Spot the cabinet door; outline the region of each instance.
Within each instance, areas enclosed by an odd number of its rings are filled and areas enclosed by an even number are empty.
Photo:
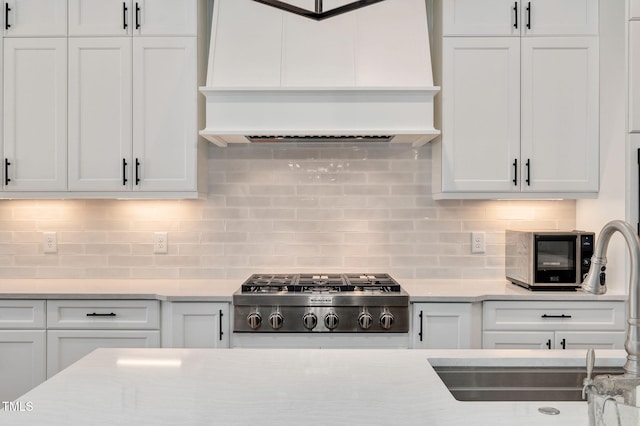
[[[599,112],[598,39],[594,37],[567,37],[563,38],[539,37],[522,38],[522,138],[521,142],[522,190],[536,192],[597,192],[599,184]]]
[[[482,345],[483,349],[552,349],[554,344],[554,333],[550,331],[546,331],[536,332],[532,331],[522,332],[508,332],[492,331],[483,333],[483,341]]]
[[[45,343],[45,330],[0,330],[0,378],[0,401],[12,401],[46,380],[45,367],[46,348]]]
[[[522,26],[522,19],[520,9],[522,2],[518,0],[442,0],[443,12],[443,35],[466,35],[483,36],[487,35],[504,36],[519,36]]]
[[[131,0],[69,0],[69,36],[120,36],[132,34],[132,19],[134,12],[131,7]]]
[[[412,347],[423,349],[473,349],[473,334],[472,303],[415,303],[411,306],[413,311],[412,332]]]
[[[598,35],[598,0],[571,0],[567,1],[549,0],[522,1],[522,7],[523,35],[542,35],[546,36],[563,35]]]
[[[160,341],[160,331],[90,330],[48,330],[47,335],[47,379],[97,348],[107,347],[112,348],[148,348],[159,347]]]
[[[5,38],[4,45],[4,157],[7,164],[8,173],[5,177],[5,190],[18,191],[66,190],[67,126],[67,48],[66,39],[58,38]]]
[[[520,42],[519,38],[497,37],[476,38],[446,37],[443,42],[442,121],[442,191],[508,192],[519,191],[519,183],[516,179],[514,162],[519,158],[520,144]]]
[[[555,339],[555,349],[587,349],[591,348],[598,349],[624,349],[624,344],[626,336],[626,332],[567,332],[556,332]]]
[[[640,132],[640,21],[629,21],[629,99],[629,132]]]
[[[196,190],[197,169],[197,96],[196,37],[159,38],[139,37],[134,39],[133,90],[133,134],[134,190],[153,191],[163,191]]]
[[[131,53],[131,39],[124,37],[111,37],[107,38],[69,38],[69,190],[104,191],[119,191],[131,189],[132,175],[131,147],[132,139],[132,109],[131,92],[132,76]]]
[[[171,331],[170,342],[164,342],[163,346],[183,348],[229,348],[229,305],[225,303],[173,302],[170,307],[171,311]]]
[[[135,34],[144,35],[195,36],[197,33],[197,0],[132,0],[133,21],[132,23]]]
[[[67,34],[67,0],[5,0],[3,5],[5,18],[4,33],[5,37],[33,37],[44,36],[65,37]]]

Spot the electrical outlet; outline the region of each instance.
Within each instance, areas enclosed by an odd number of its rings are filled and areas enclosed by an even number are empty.
[[[167,232],[155,232],[153,241],[154,253],[159,254],[164,254],[168,253],[168,247]]]
[[[43,232],[43,252],[46,253],[56,253],[57,251],[57,237],[56,232]]]
[[[485,253],[485,232],[471,232],[471,253]]]

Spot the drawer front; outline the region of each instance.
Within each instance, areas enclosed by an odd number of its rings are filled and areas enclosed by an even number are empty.
[[[0,300],[0,329],[41,329],[45,328],[45,300],[10,300]]]
[[[48,329],[159,329],[159,302],[154,300],[56,300],[47,302],[47,319]]]
[[[630,10],[630,14],[629,15],[631,19],[640,19],[640,0],[630,0],[629,3]]]
[[[623,331],[625,327],[625,302],[557,302],[485,302],[483,312],[483,330],[610,330]]]

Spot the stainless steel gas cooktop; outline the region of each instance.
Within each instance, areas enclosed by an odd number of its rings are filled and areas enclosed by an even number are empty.
[[[383,273],[322,274],[254,274],[245,281],[233,297],[235,318],[234,323],[234,332],[326,332],[407,333],[409,326],[409,296],[390,275]]]

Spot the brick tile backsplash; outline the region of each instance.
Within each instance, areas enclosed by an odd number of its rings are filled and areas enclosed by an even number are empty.
[[[502,278],[504,274],[504,230],[509,227],[524,228],[574,229],[575,225],[575,201],[533,201],[433,200],[431,196],[431,149],[429,145],[418,148],[403,145],[359,144],[302,144],[246,145],[223,148],[209,145],[209,193],[206,200],[0,200],[0,278],[122,278],[243,279],[255,272],[388,272],[398,278]],[[486,231],[486,254],[470,254],[470,231]],[[46,231],[58,232],[58,253],[43,254],[41,234]],[[153,254],[153,231],[168,231],[169,253]]]

